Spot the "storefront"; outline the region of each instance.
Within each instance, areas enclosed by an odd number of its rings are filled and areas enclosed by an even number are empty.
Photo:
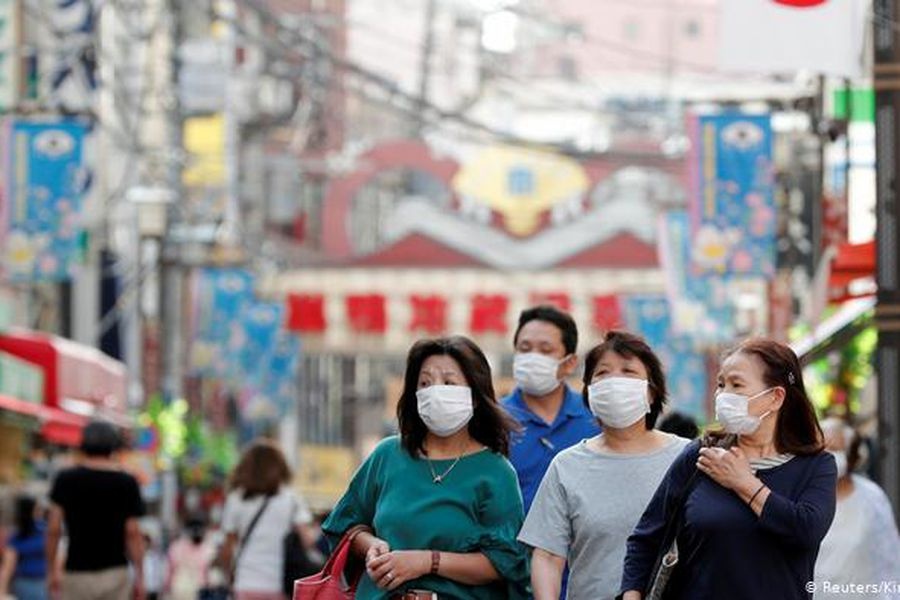
[[[124,365],[93,348],[53,335],[25,330],[11,330],[0,334],[0,351],[39,370],[41,383],[39,398],[31,397],[26,405],[16,402],[7,403],[37,419],[41,436],[49,443],[74,447],[80,443],[82,427],[92,418],[106,418],[123,427],[131,426],[126,411],[127,378]],[[22,400],[11,395],[10,401]]]

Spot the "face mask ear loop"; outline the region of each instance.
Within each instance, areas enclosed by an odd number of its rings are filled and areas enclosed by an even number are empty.
[[[772,392],[782,387],[783,386],[773,386],[751,397],[748,401],[758,398],[769,392]],[[771,415],[775,411],[769,410],[764,413],[758,417],[761,421]]]

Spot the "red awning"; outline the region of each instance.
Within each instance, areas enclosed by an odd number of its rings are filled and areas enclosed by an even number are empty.
[[[22,400],[17,398],[5,395],[0,395],[0,410],[5,410],[32,417],[39,423],[42,436],[49,442],[61,445],[76,446],[80,444],[83,427],[87,424],[87,419],[61,410]]]
[[[25,330],[13,330],[0,335],[0,349],[43,368],[45,375],[44,404],[50,407],[63,407],[67,399],[91,404],[100,412],[125,415],[127,384],[126,366],[95,349],[57,336]]]
[[[23,400],[10,396],[0,394],[0,409],[40,419],[42,412],[43,406],[35,403]]]
[[[874,277],[876,265],[876,245],[874,240],[863,244],[844,244],[838,245],[830,266],[831,268],[828,279],[828,300],[832,302],[842,301],[871,294],[871,290],[864,287],[865,292],[853,292],[851,284],[864,280],[874,281]]]

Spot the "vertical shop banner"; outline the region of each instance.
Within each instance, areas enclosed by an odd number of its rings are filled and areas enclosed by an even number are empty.
[[[254,302],[244,307],[239,316],[241,326],[241,330],[234,344],[229,346],[229,354],[231,358],[228,362],[237,368],[237,373],[244,379],[259,379],[267,357],[273,346],[276,335],[283,325],[283,305],[279,303],[263,302]]]
[[[667,297],[654,295],[628,296],[624,302],[624,312],[628,328],[640,334],[659,356],[666,370],[672,408],[690,415],[702,423],[706,421],[707,374],[704,356],[693,338],[673,333],[673,320]]]
[[[667,294],[672,313],[672,332],[677,335],[686,335],[699,342],[715,344],[731,340],[734,335],[735,312],[732,297],[728,292],[726,279],[719,275],[698,273],[691,256],[692,244],[690,216],[684,211],[671,211],[660,217],[659,240],[660,263],[664,270]]]
[[[7,112],[17,104],[20,81],[20,69],[21,61],[18,54],[19,40],[19,26],[20,18],[17,0],[0,0],[0,113]]]
[[[84,147],[87,127],[74,119],[55,122],[12,121],[9,125],[3,170],[7,175],[4,182],[4,205],[7,229],[3,245],[3,261],[7,277],[14,281],[61,281],[71,278],[73,266],[82,258],[82,204],[90,180],[84,159]]]
[[[295,405],[297,390],[296,383],[300,346],[298,338],[286,329],[286,308],[284,303],[259,301],[254,295],[254,275],[242,269],[206,269],[199,272],[195,280],[194,299],[194,315],[195,331],[191,352],[191,373],[220,382],[221,387],[237,397],[241,416],[247,422],[282,418]]]
[[[253,277],[249,272],[238,269],[206,269],[198,272],[194,279],[193,310],[194,336],[191,352],[191,369],[195,374],[224,376],[229,373],[228,357],[229,349],[239,347],[242,337],[242,328],[239,318],[246,306],[253,302]]]
[[[693,138],[691,167],[692,261],[695,274],[704,274],[773,276],[775,269],[775,252],[776,210],[774,204],[774,189],[772,156],[773,148],[770,115],[725,114],[695,117],[691,124]]]

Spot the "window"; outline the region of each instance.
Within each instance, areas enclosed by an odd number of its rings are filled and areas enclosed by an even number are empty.
[[[530,168],[523,166],[514,166],[508,172],[508,192],[514,196],[528,196],[534,193],[534,173]]]
[[[624,22],[623,31],[623,36],[625,40],[630,42],[637,41],[640,35],[640,26],[638,20],[634,18],[629,18]]]
[[[685,37],[689,38],[694,39],[699,37],[701,32],[701,26],[700,22],[696,19],[690,19],[686,21],[685,20],[683,29]]]
[[[558,58],[557,63],[557,74],[564,80],[572,82],[577,81],[578,77],[578,71],[576,61],[570,56],[565,55]]]

